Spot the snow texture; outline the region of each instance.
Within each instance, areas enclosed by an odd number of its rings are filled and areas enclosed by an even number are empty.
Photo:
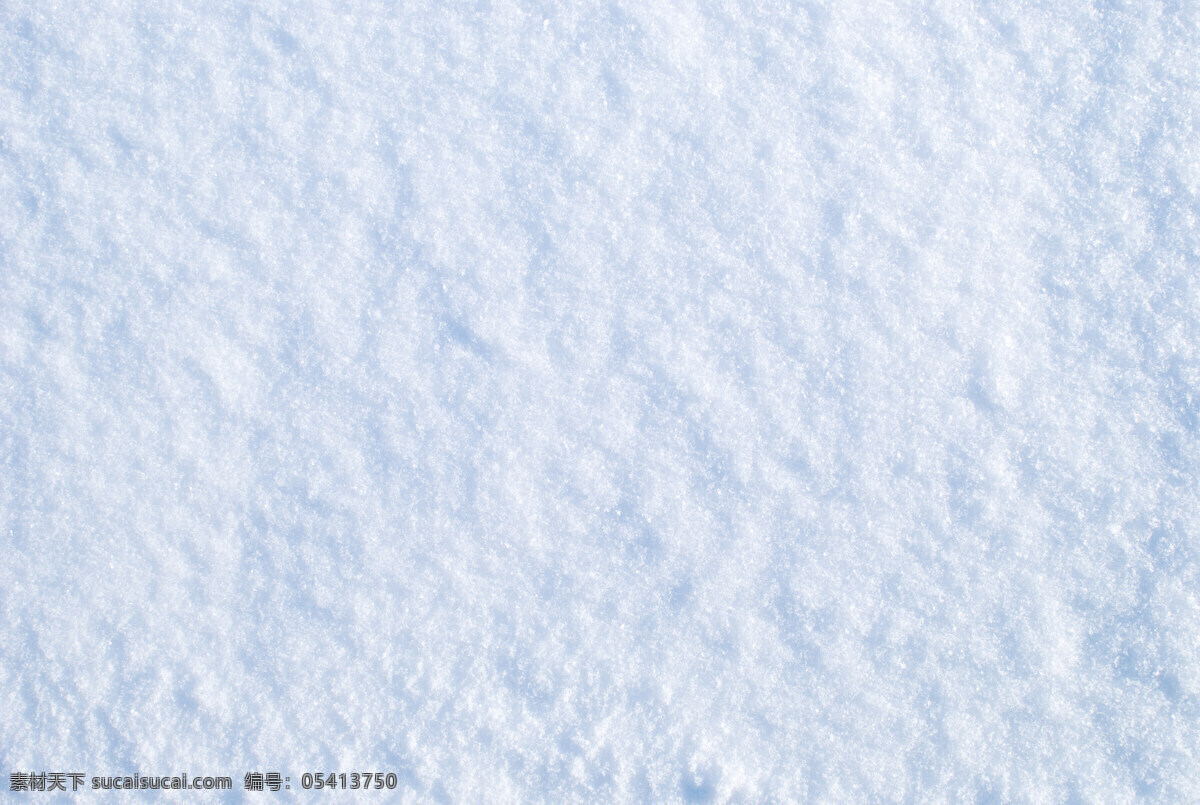
[[[665,0],[661,2],[9,2],[0,8],[0,769],[173,774],[285,771],[394,770],[409,802],[1197,802],[1200,778],[1200,3],[1151,0],[1068,2]]]

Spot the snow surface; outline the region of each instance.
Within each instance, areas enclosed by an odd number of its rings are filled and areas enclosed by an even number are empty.
[[[16,0],[0,6],[0,770],[218,774],[315,770],[394,770],[412,802],[1197,801],[1200,785],[1200,4],[1193,2],[702,2],[57,2]]]

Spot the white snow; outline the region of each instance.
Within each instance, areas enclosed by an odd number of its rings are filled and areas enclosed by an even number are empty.
[[[290,775],[295,800],[303,771],[395,771],[405,802],[1197,801],[1200,783],[1200,5],[1187,2],[659,2],[46,3],[18,0],[0,9],[0,771],[233,775],[274,769]]]

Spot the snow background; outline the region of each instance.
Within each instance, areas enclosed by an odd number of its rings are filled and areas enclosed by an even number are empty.
[[[53,3],[17,0],[0,8],[0,765],[10,770],[225,774],[275,770],[395,770],[409,801],[1197,801],[1200,785],[1200,5],[1187,2],[660,2]]]

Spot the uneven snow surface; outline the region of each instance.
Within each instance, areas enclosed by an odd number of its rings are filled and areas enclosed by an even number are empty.
[[[1192,2],[637,2],[63,3],[14,0],[0,9],[0,774],[43,770],[233,775],[238,800],[245,770],[289,773],[297,799],[301,771],[394,770],[408,802],[1197,801],[1200,791],[1200,4]]]

